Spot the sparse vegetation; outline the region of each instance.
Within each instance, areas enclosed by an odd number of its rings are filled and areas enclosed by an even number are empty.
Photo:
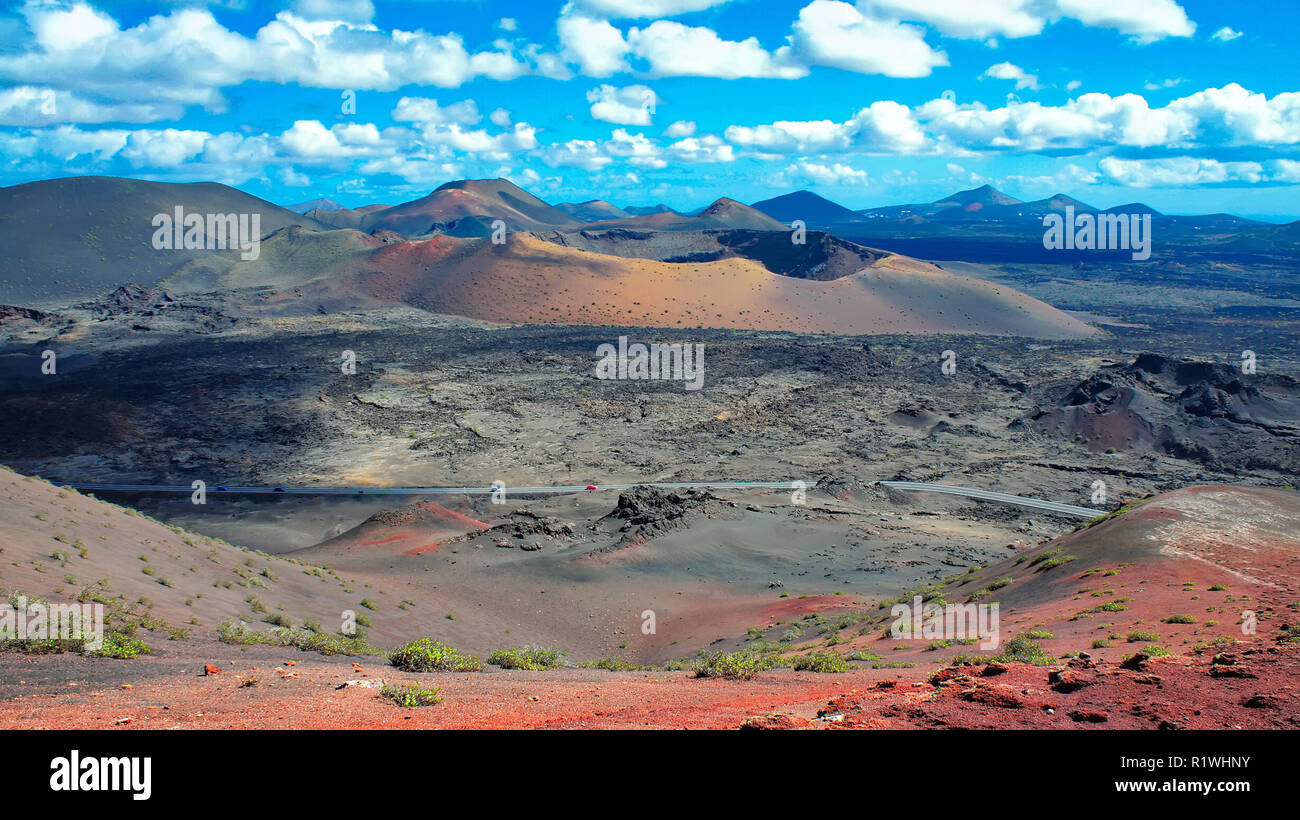
[[[496,650],[488,656],[487,663],[506,669],[540,671],[552,669],[567,665],[568,659],[565,653],[555,650],[531,647]]]
[[[405,684],[398,686],[384,685],[380,690],[380,696],[404,708],[412,708],[435,705],[443,701],[439,690],[420,687],[414,684]]]
[[[416,672],[466,672],[481,671],[483,664],[479,659],[433,639],[426,637],[409,642],[389,655],[392,665],[405,671]]]

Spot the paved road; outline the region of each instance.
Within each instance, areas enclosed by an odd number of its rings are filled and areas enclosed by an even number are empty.
[[[882,481],[881,484],[892,489],[915,492],[933,492],[961,496],[1043,510],[1069,516],[1087,519],[1091,519],[1110,511],[1102,509],[1088,508],[996,492],[992,491],[920,482],[896,481]]]
[[[269,494],[292,495],[421,495],[492,494],[497,488],[490,487],[256,487],[207,485],[206,492],[217,495],[250,495]],[[881,485],[898,490],[914,492],[931,492],[960,496],[1042,510],[1062,515],[1088,519],[1104,514],[1106,510],[1082,507],[985,490],[921,482],[897,481],[881,481]],[[529,495],[583,492],[594,486],[595,490],[625,490],[635,486],[644,486],[671,489],[805,489],[814,485],[807,481],[758,482],[649,482],[590,485],[566,485],[535,487],[503,487],[507,495]],[[191,494],[195,489],[188,485],[150,485],[99,483],[74,483],[64,485],[82,492],[166,493]]]
[[[206,493],[213,494],[342,495],[437,495],[460,494],[491,494],[497,489],[493,487],[251,487],[207,484]],[[788,489],[811,488],[815,482],[784,481],[780,482],[647,482],[588,485],[568,485],[537,487],[502,487],[507,495],[523,495],[582,492],[593,486],[597,490],[624,490],[637,486],[680,489],[690,488],[713,489],[736,489],[755,488]],[[156,485],[93,483],[71,483],[62,485],[83,492],[171,493],[190,494],[195,490],[191,485]]]

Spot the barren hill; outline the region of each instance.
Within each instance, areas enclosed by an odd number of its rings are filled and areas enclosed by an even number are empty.
[[[581,221],[525,191],[506,179],[489,180],[464,180],[446,183],[425,197],[364,215],[359,227],[367,231],[388,230],[410,237],[434,233],[446,233],[465,236],[489,235],[493,220],[501,219],[510,230],[536,230],[575,225]]]
[[[863,271],[827,282],[774,274],[756,261],[735,257],[692,264],[621,258],[559,246],[526,234],[512,233],[505,243],[441,236],[421,241],[384,243],[380,238],[352,232],[316,233],[290,230],[268,238],[255,262],[226,256],[224,272],[209,266],[192,266],[167,283],[170,288],[206,290],[267,286],[294,290],[308,308],[351,309],[361,305],[406,304],[433,311],[510,324],[524,323],[742,328],[854,334],[957,332],[1060,338],[1082,337],[1095,332],[1088,325],[1026,295],[902,257],[883,256]]]
[[[67,304],[109,292],[128,281],[152,286],[186,262],[213,252],[189,250],[155,250],[152,244],[155,214],[173,215],[178,206],[188,214],[259,214],[261,235],[292,225],[325,228],[321,223],[225,185],[211,182],[176,184],[110,177],[71,177],[0,188],[0,240],[6,249],[7,266],[0,276],[0,303],[34,306]]]

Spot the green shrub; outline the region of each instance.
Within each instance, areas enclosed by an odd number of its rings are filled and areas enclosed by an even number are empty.
[[[506,669],[537,671],[553,669],[567,664],[568,659],[565,653],[555,650],[532,647],[517,648],[496,650],[488,656],[487,663]]]
[[[86,650],[85,655],[123,659],[132,659],[142,655],[150,654],[152,650],[142,641],[136,638],[113,632],[107,632],[104,636],[103,644],[98,650]]]
[[[717,651],[705,655],[695,667],[695,677],[700,678],[710,678],[717,677],[735,680],[748,680],[753,678],[760,669],[760,662],[758,657],[750,653],[742,652],[729,653]]]
[[[1054,662],[1056,659],[1045,652],[1034,639],[1021,635],[1007,641],[1000,652],[991,659],[1003,663],[1022,663],[1038,665],[1042,665]]]
[[[1155,641],[1161,639],[1158,634],[1149,630],[1134,630],[1127,634],[1127,641],[1133,643],[1147,641]]]
[[[439,690],[422,688],[411,683],[396,687],[385,685],[380,689],[380,696],[392,701],[399,706],[405,708],[411,708],[435,705],[443,701]]]
[[[1174,614],[1166,617],[1162,619],[1162,622],[1168,624],[1193,624],[1197,623],[1197,619],[1193,616],[1188,614]]]
[[[793,662],[793,668],[797,671],[810,671],[820,673],[841,673],[849,671],[849,666],[843,657],[837,653],[829,651],[817,651],[795,658]]]
[[[406,671],[417,672],[448,671],[464,672],[481,671],[483,664],[479,659],[428,637],[409,642],[391,654],[390,661],[393,665]]]

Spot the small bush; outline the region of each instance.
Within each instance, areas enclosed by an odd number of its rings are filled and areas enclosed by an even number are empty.
[[[797,671],[810,671],[820,673],[841,673],[849,671],[849,666],[843,657],[837,653],[829,651],[819,651],[795,658],[793,662],[793,669]]]
[[[454,648],[430,638],[423,638],[409,642],[391,654],[390,661],[393,665],[406,671],[417,672],[449,671],[462,672],[481,671],[483,664],[478,658],[465,654]]]
[[[506,669],[540,671],[552,669],[566,665],[568,660],[565,653],[555,650],[531,647],[496,650],[488,656],[487,663]]]
[[[1127,634],[1127,641],[1131,643],[1155,641],[1160,639],[1160,636],[1155,632],[1147,630],[1134,630]]]
[[[1054,662],[1055,658],[1047,654],[1034,639],[1021,635],[1006,642],[1001,652],[994,656],[992,660],[1004,663],[1024,663],[1038,665],[1042,665]]]
[[[1166,617],[1162,619],[1162,622],[1168,624],[1193,624],[1197,623],[1197,619],[1195,617],[1188,614],[1174,614]]]
[[[443,701],[438,689],[421,688],[411,683],[396,687],[385,685],[380,690],[380,696],[387,699],[404,708],[411,708],[435,705]]]
[[[716,677],[735,680],[748,680],[753,678],[760,669],[759,658],[752,654],[743,652],[728,653],[719,651],[706,654],[695,667],[695,677],[700,678],[711,678]]]

